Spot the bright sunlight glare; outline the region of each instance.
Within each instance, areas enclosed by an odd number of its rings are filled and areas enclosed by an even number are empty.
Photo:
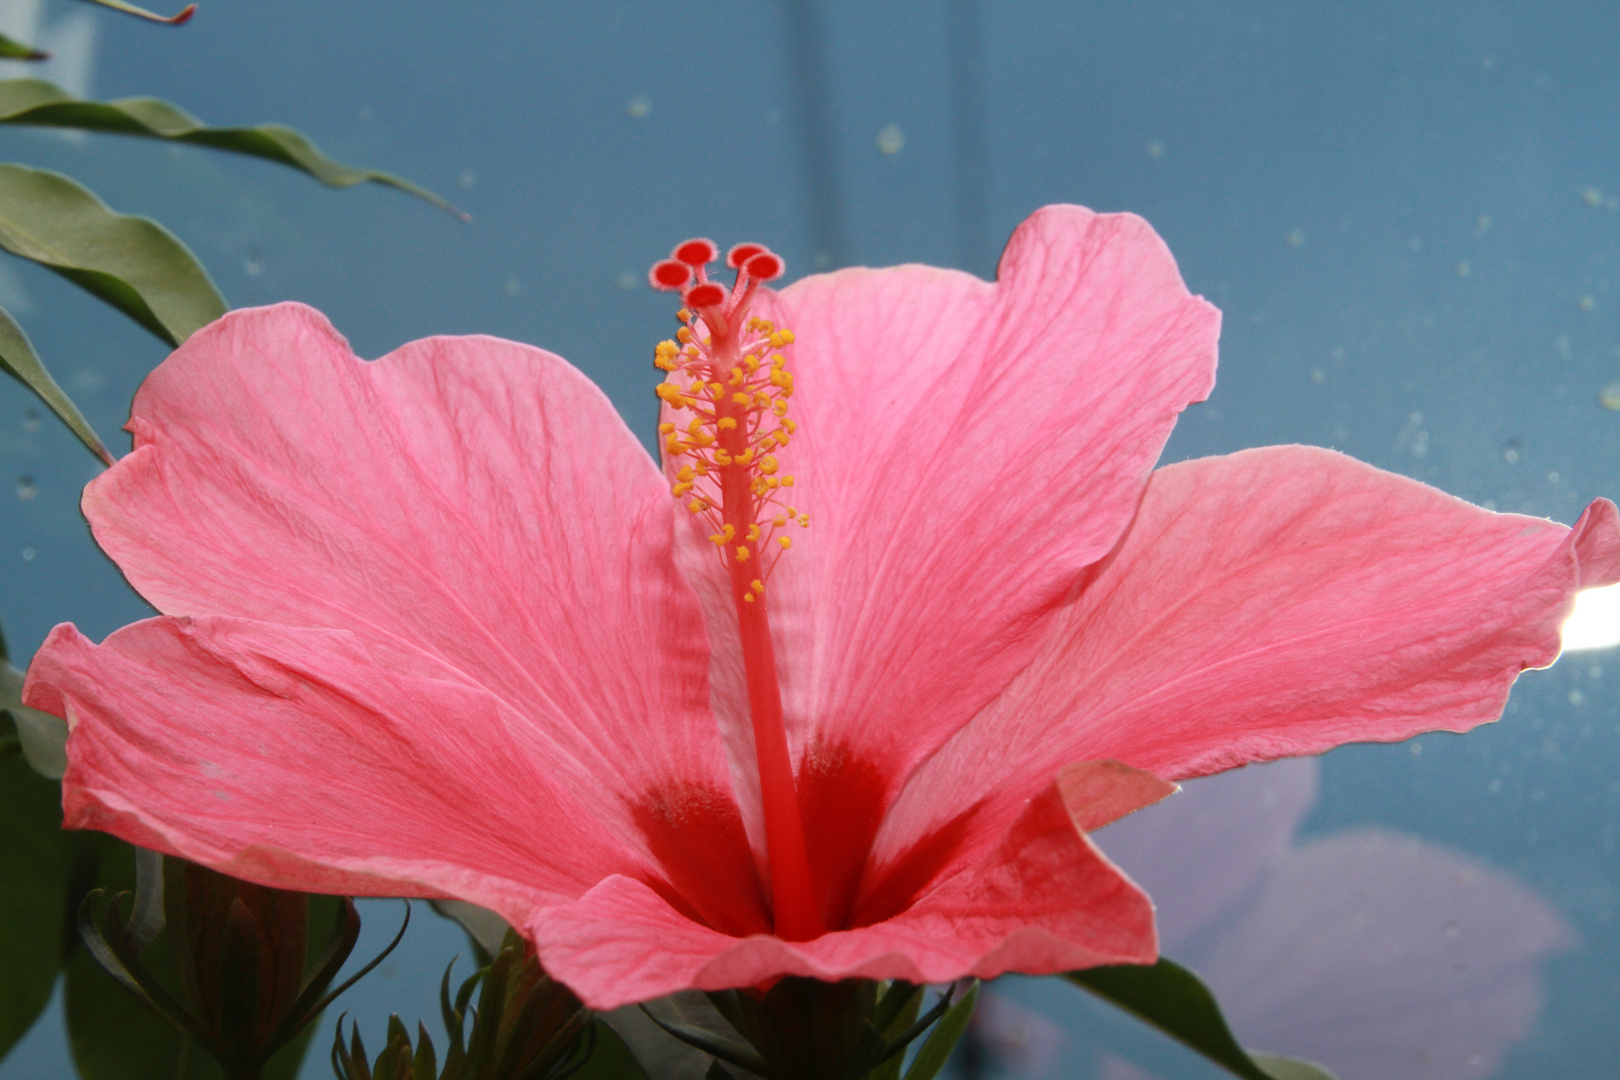
[[[1607,587],[1587,590],[1577,594],[1571,615],[1561,627],[1563,651],[1588,650],[1606,648],[1620,644],[1620,584]]]

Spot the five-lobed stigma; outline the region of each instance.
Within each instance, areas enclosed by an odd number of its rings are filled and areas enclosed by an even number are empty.
[[[808,527],[809,517],[787,501],[795,476],[782,472],[777,454],[788,445],[798,426],[788,415],[794,384],[784,352],[795,341],[792,331],[748,314],[757,286],[782,274],[783,260],[760,244],[740,244],[730,250],[725,263],[737,273],[730,291],[707,277],[707,265],[718,257],[718,248],[709,240],[697,239],[678,244],[670,258],[654,265],[648,277],[655,288],[682,293],[678,335],[657,345],[653,363],[667,375],[656,391],[671,411],[658,428],[666,461],[674,470],[672,493],[712,528],[709,539],[716,545],[745,602],[762,595],[774,560],[792,545],[792,538],[778,533],[789,526]]]

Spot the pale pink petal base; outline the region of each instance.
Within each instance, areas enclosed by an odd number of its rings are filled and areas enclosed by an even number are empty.
[[[1131,773],[1122,782],[1128,796],[1101,795],[1097,777],[1115,770],[1106,762],[1099,771],[1084,765],[1033,800],[999,844],[977,867],[957,874],[900,914],[879,923],[798,943],[765,936],[738,939],[711,931],[678,914],[642,883],[623,877],[608,878],[579,901],[541,911],[528,926],[546,969],[571,987],[589,1005],[603,1010],[693,987],[714,990],[764,984],[781,975],[802,975],[831,981],[854,977],[936,983],[970,975],[989,978],[1011,971],[1045,974],[1111,963],[1150,963],[1158,956],[1152,910],[1148,897],[1106,859],[1076,826],[1076,820],[1163,797],[1166,789]]]

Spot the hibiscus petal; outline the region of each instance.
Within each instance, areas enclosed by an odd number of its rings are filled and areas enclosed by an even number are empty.
[[[845,853],[859,860],[894,783],[1000,691],[1034,656],[1075,576],[1118,541],[1178,412],[1213,386],[1219,313],[1187,292],[1168,249],[1145,222],[1131,215],[1098,215],[1079,207],[1049,207],[1036,213],[1012,235],[994,285],[962,273],[920,266],[849,270],[807,278],[757,304],[758,312],[794,330],[792,414],[802,425],[780,458],[797,480],[790,502],[810,514],[810,526],[774,567],[768,591],[789,736],[809,776],[806,819],[838,814]],[[681,530],[683,565],[704,596],[715,646],[714,696],[744,780],[752,754],[730,594],[710,544],[695,530]]]
[[[484,336],[416,341],[375,362],[360,361],[321,314],[300,304],[233,312],[195,335],[144,382],[133,407],[134,452],[88,486],[83,505],[98,540],[140,592],[167,615],[221,614],[299,627],[345,628],[399,663],[423,649],[529,718],[536,751],[617,790],[642,792],[679,782],[726,788],[725,762],[707,702],[707,651],[700,608],[669,560],[672,504],[658,471],[600,391],[562,359],[534,348]]]
[[[1620,526],[1613,503],[1596,501],[1573,530],[1543,519],[1490,513],[1415,482],[1315,447],[1272,447],[1174,465],[1155,473],[1131,530],[1111,557],[1088,575],[1042,655],[1010,688],[917,773],[885,825],[877,853],[908,851],[965,803],[980,797],[981,823],[965,829],[958,857],[970,860],[1045,776],[1075,758],[1113,758],[1162,776],[1183,779],[1257,760],[1316,753],[1348,741],[1396,741],[1427,730],[1463,731],[1499,716],[1511,683],[1521,670],[1550,664],[1559,652],[1559,629],[1578,587],[1604,584],[1620,576]]]
[[[235,618],[149,619],[115,632],[98,648],[68,625],[57,626],[35,656],[25,694],[36,707],[67,716],[71,725],[64,805],[68,827],[95,828],[265,884],[322,892],[459,897],[522,921],[544,900],[576,897],[608,873],[641,872],[649,860],[634,848],[628,808],[607,793],[568,789],[519,737],[525,722],[494,695],[421,653],[414,671],[391,667],[354,634],[333,630],[292,630]]]
[[[595,1008],[607,1009],[689,988],[718,989],[762,984],[782,975],[804,975],[830,981],[854,977],[938,983],[969,975],[990,978],[1011,971],[1041,974],[1111,963],[1150,963],[1158,956],[1151,904],[1146,895],[1112,865],[1079,830],[1075,820],[1095,811],[1098,773],[1083,767],[1070,784],[1054,782],[1029,804],[990,855],[900,913],[857,929],[830,933],[804,943],[763,936],[740,938],[718,933],[685,918],[639,881],[624,877],[609,878],[577,902],[544,910],[528,925],[545,967]],[[1131,801],[1163,794],[1132,776],[1120,780]]]

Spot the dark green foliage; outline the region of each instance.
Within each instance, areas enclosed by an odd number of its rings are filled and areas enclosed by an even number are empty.
[[[567,988],[551,979],[527,953],[524,942],[512,933],[489,965],[463,982],[452,1000],[448,967],[441,983],[441,1009],[448,1042],[441,1071],[437,1051],[426,1029],[419,1023],[414,1048],[408,1030],[396,1015],[391,1018],[386,1043],[374,1060],[368,1058],[357,1024],[346,1041],[340,1024],[331,1055],[339,1080],[563,1080],[581,1071],[609,1037],[616,1046],[605,1050],[626,1056],[615,1035],[601,1025]],[[465,1033],[473,992],[479,993],[470,1034]]]

